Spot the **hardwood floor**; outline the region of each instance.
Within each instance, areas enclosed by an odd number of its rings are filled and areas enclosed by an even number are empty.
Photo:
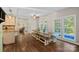
[[[72,44],[70,44],[66,42],[63,42],[58,40],[56,43],[51,42],[49,45],[46,46],[44,46],[44,44],[42,44],[40,41],[35,40],[35,38],[32,37],[30,34],[27,33],[25,36],[22,37],[23,39],[20,42],[17,42],[17,40],[16,40],[16,43],[15,44],[5,45],[3,46],[3,50],[4,52],[78,52],[79,51],[79,47],[75,45]],[[16,39],[17,39],[17,38]],[[20,39],[20,38],[19,39]]]

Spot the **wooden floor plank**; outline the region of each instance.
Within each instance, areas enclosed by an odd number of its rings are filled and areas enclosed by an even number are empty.
[[[44,45],[44,44],[37,40],[34,40],[36,39],[32,37],[31,34],[27,33],[28,34],[24,35],[22,41],[19,43],[16,42],[15,44],[5,45],[3,47],[3,51],[6,52],[78,52],[79,51],[79,47],[75,45],[67,43],[68,42],[63,42],[58,40],[56,43],[51,42],[49,45],[45,46]]]

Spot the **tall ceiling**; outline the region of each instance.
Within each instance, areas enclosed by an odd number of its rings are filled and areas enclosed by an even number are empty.
[[[2,7],[2,8],[6,13],[7,14],[11,14],[19,18],[24,18],[34,16],[32,15],[44,16],[56,11],[62,10],[63,9],[67,7]]]

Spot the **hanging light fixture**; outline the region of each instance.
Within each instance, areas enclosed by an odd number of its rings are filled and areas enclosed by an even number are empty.
[[[34,20],[39,18],[39,16],[34,15],[32,16]]]
[[[9,8],[9,12],[12,12],[11,8],[10,10]]]
[[[39,18],[39,16],[36,16],[36,18]]]
[[[34,20],[36,19],[36,15],[34,15],[32,16]]]
[[[9,9],[10,14],[8,15],[13,16],[12,9]]]

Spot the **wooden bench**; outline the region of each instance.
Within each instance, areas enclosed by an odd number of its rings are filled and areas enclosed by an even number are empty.
[[[52,41],[51,36],[50,34],[42,33],[37,31],[33,31],[35,32],[32,32],[32,36],[37,40],[38,40],[43,43],[45,44],[43,45],[47,45]]]

